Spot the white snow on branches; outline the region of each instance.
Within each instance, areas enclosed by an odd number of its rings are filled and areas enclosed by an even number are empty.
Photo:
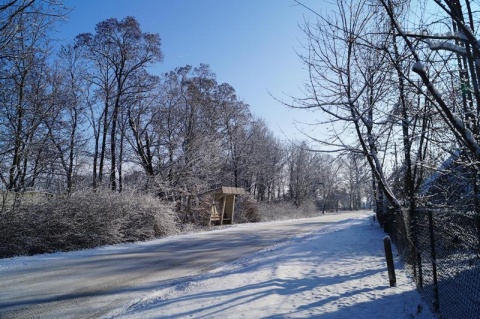
[[[457,32],[455,35],[456,38],[463,41],[468,41],[468,39],[466,35],[462,32]]]
[[[412,71],[418,73],[420,73],[425,71],[425,67],[423,63],[419,61],[418,61],[414,63],[412,67]]]
[[[448,42],[440,41],[429,41],[431,42],[428,42],[430,50],[444,50],[453,52],[459,54],[464,55],[467,53],[466,52],[465,48]]]
[[[475,154],[480,154],[480,146],[475,139],[471,130],[465,127],[464,123],[460,117],[455,114],[453,114],[453,122],[459,129],[459,131],[464,133],[464,137],[468,144],[469,143],[475,150]]]

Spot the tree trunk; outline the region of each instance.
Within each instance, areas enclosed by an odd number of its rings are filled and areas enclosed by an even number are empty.
[[[103,117],[104,115],[103,122],[102,140],[101,144],[100,157],[99,167],[98,178],[99,183],[101,184],[103,180],[103,174],[104,162],[106,151],[107,138],[108,126],[108,111],[109,107],[108,100],[108,96],[107,94],[104,110]]]
[[[110,188],[113,192],[117,189],[116,176],[116,161],[117,157],[116,150],[116,135],[118,115],[119,106],[117,101],[114,106],[112,117],[112,123],[110,136],[111,166],[110,165],[109,181]]]

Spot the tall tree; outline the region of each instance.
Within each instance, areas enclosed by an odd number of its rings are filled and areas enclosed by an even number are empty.
[[[23,12],[27,10],[31,6],[32,6],[35,0],[30,0],[26,1],[22,0],[12,0],[0,5],[0,15],[1,19],[0,28],[0,58],[3,59],[14,56],[15,54],[10,43],[14,39],[19,27],[19,19]]]
[[[384,146],[390,141],[391,123],[388,119],[389,107],[387,96],[391,75],[386,68],[388,55],[381,50],[387,39],[386,35],[378,32],[379,25],[375,11],[369,7],[369,1],[352,2],[341,0],[336,0],[337,11],[327,16],[319,16],[316,24],[306,24],[304,30],[308,38],[307,53],[302,57],[309,71],[309,81],[307,85],[308,99],[299,99],[297,107],[311,109],[319,109],[330,117],[333,134],[330,140],[322,142],[337,151],[359,152],[365,156],[377,185],[393,206],[399,208],[401,204],[389,185],[382,158],[386,155]]]
[[[35,178],[39,173],[39,164],[41,153],[47,149],[41,146],[44,141],[45,131],[41,128],[43,119],[47,116],[52,105],[49,101],[48,75],[50,71],[47,63],[50,47],[48,34],[58,20],[58,8],[53,1],[51,7],[43,8],[40,0],[38,5],[32,2],[20,1],[11,1],[0,8],[0,13],[7,18],[2,24],[0,61],[0,79],[2,83],[0,93],[2,102],[0,108],[0,122],[1,134],[0,139],[2,162],[5,166],[1,168],[0,178],[7,189],[19,191],[34,185]]]
[[[62,170],[65,177],[65,183],[66,193],[69,194],[73,191],[75,182],[75,173],[85,157],[84,150],[86,139],[82,133],[85,129],[87,114],[87,104],[82,101],[86,100],[85,92],[86,84],[82,76],[82,66],[79,60],[78,49],[71,45],[61,46],[58,62],[55,71],[52,75],[52,102],[54,105],[49,117],[45,122],[48,128],[50,140],[54,149]]]
[[[104,106],[100,116],[103,121],[103,127],[102,146],[100,155],[99,174],[101,179],[103,167],[103,160],[106,150],[107,130],[109,130],[110,158],[109,185],[112,190],[117,190],[116,172],[117,168],[117,138],[120,113],[124,111],[122,103],[128,95],[136,94],[138,88],[135,79],[145,72],[147,67],[153,63],[161,61],[163,56],[160,47],[160,35],[142,32],[136,19],[132,17],[127,17],[120,21],[113,18],[97,23],[94,34],[87,33],[78,35],[76,39],[76,45],[84,48],[84,58],[91,63],[91,78],[100,92],[99,96],[102,100]],[[94,177],[96,174],[96,167],[94,167]]]
[[[399,39],[408,50],[409,54],[411,69],[418,77],[414,78],[404,71],[401,75],[416,88],[417,93],[425,99],[431,109],[436,112],[443,125],[443,129],[449,132],[452,140],[450,150],[443,149],[443,153],[450,153],[452,148],[457,149],[462,153],[461,160],[464,166],[470,173],[465,175],[469,177],[473,191],[472,199],[470,205],[475,211],[480,212],[480,200],[479,176],[480,168],[478,164],[480,157],[479,123],[480,119],[480,92],[479,88],[480,70],[477,62],[480,55],[480,47],[475,35],[475,26],[473,16],[472,1],[448,1],[434,0],[435,6],[444,14],[444,18],[448,23],[439,23],[437,19],[429,24],[419,23],[409,32],[404,31],[401,11],[397,3],[389,0],[380,0],[380,4],[388,17]],[[477,228],[480,229],[480,213],[476,217]],[[420,47],[417,43],[426,44]],[[413,13],[408,11],[409,16]]]

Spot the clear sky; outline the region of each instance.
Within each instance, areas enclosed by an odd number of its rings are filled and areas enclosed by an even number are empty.
[[[230,83],[235,89],[239,98],[250,105],[253,114],[266,120],[271,130],[281,139],[305,139],[297,131],[293,123],[297,120],[303,122],[313,121],[318,114],[302,111],[290,110],[270,96],[269,92],[274,96],[289,102],[287,95],[301,96],[300,89],[308,75],[295,51],[300,51],[304,36],[299,27],[305,19],[314,19],[313,13],[290,0],[102,0],[64,0],[65,5],[72,9],[67,22],[61,26],[58,36],[61,40],[70,41],[79,33],[94,32],[95,24],[108,18],[116,18],[120,20],[127,16],[133,16],[138,20],[143,31],[160,34],[164,61],[157,67],[160,74],[188,64],[196,67],[201,63],[209,64],[219,83]],[[304,0],[301,2],[317,10],[325,9],[325,1]],[[322,132],[316,132],[317,137]]]

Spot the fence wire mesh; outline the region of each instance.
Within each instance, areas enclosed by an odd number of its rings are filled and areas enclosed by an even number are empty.
[[[476,319],[480,317],[480,217],[478,213],[463,212],[456,210],[423,209],[418,209],[412,214],[406,211],[393,212],[381,218],[384,229],[389,234],[413,275],[417,286],[425,300],[440,318],[451,319]]]

